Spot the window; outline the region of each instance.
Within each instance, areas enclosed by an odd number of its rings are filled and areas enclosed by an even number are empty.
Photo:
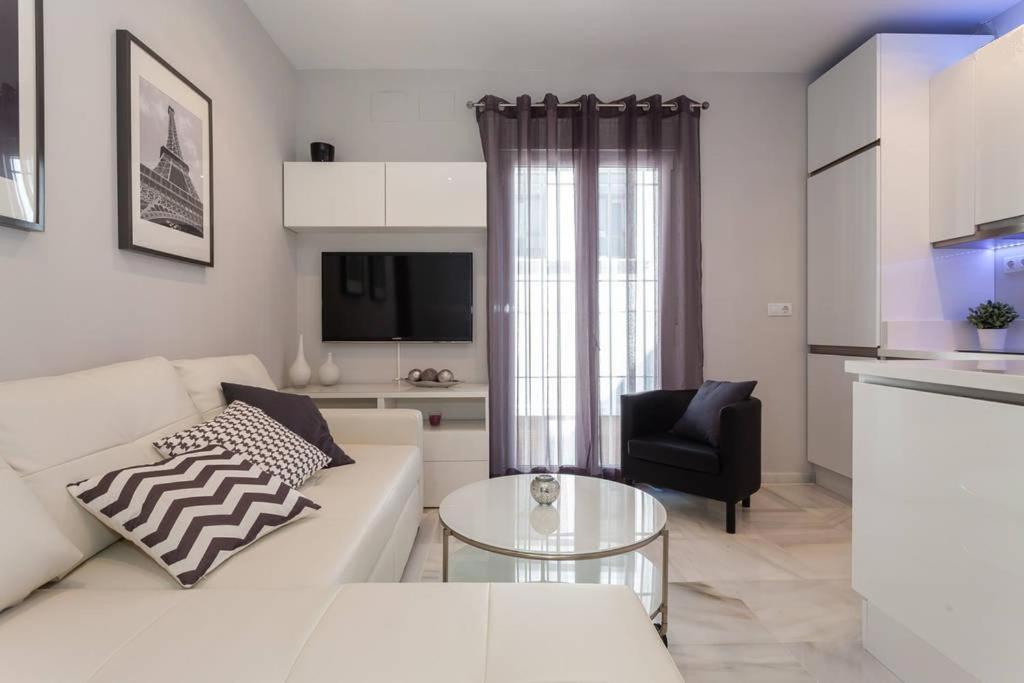
[[[537,168],[518,168],[513,198],[516,214],[514,237],[515,271],[515,398],[517,461],[528,467],[564,468],[575,464],[577,359],[575,190],[572,167]],[[619,396],[624,393],[660,387],[658,291],[659,241],[657,220],[658,178],[656,168],[637,168],[635,196],[629,196],[625,167],[610,165],[599,169],[598,302],[598,345],[599,428],[598,455],[602,467],[619,467]]]

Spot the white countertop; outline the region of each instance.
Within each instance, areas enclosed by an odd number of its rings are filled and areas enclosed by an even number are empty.
[[[933,350],[923,350],[889,349],[881,349],[879,353],[883,358],[927,360],[1024,360],[1024,353],[996,353],[977,351]]]
[[[884,379],[971,389],[985,391],[1024,395],[1024,360],[892,360],[848,360],[845,365],[847,373]]]
[[[389,383],[369,384],[346,383],[330,386],[311,385],[301,388],[290,387],[282,390],[289,393],[301,394],[323,399],[372,398],[486,398],[488,394],[488,384],[462,383],[449,388],[436,388],[416,387],[404,382],[387,382]]]

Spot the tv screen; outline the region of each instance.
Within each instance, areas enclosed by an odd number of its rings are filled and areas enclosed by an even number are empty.
[[[322,341],[368,341],[463,342],[472,341],[473,289],[472,253],[405,253],[323,252],[322,257]]]

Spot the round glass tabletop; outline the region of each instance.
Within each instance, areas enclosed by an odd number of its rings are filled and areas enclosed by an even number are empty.
[[[475,482],[453,492],[442,501],[439,511],[440,520],[456,537],[480,548],[514,556],[538,559],[580,559],[622,553],[638,548],[654,540],[665,526],[667,517],[664,507],[653,496],[627,485],[598,478],[569,475],[556,475],[562,488],[558,500],[551,506],[538,505],[530,495],[530,483],[535,475],[513,475]]]

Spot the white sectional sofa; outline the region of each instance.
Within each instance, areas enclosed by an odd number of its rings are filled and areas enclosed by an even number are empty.
[[[270,376],[255,356],[176,361],[152,358],[66,375],[0,384],[0,510],[6,530],[0,531],[0,607],[12,604],[0,614],[0,681],[530,681],[534,680],[679,681],[680,676],[635,597],[625,587],[479,584],[398,584],[422,516],[422,416],[414,410],[323,410],[336,441],[356,460],[355,464],[321,471],[301,488],[323,509],[264,538],[226,562],[191,590],[181,589],[154,561],[104,527],[69,497],[66,484],[121,467],[158,461],[152,440],[211,417],[224,408],[221,381],[275,388]]]

